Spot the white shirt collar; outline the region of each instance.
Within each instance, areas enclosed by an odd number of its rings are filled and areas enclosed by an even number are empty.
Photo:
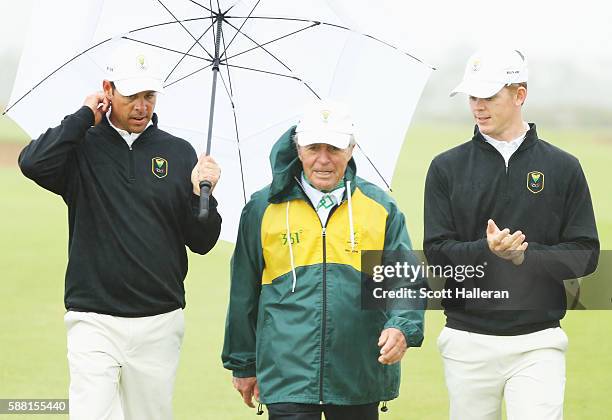
[[[495,139],[481,132],[486,142],[490,144],[501,154],[504,159],[506,168],[507,169],[510,158],[514,153],[520,146],[524,140],[526,136],[527,131],[529,131],[529,127],[528,124],[524,123],[524,127],[525,131],[518,137],[510,141],[503,141]]]
[[[328,193],[325,193],[314,188],[307,180],[303,172],[301,173],[301,183],[304,190],[318,214],[323,225],[326,224],[331,209],[341,202],[346,188],[344,186],[336,189]],[[328,194],[333,202],[333,205],[327,206],[319,206],[319,202]]]
[[[121,137],[126,141],[127,145],[131,148],[134,142],[148,127],[152,125],[152,121],[150,119],[144,130],[140,133],[130,133],[127,131],[117,127],[111,122],[110,116],[111,110],[109,109],[106,114],[107,119],[111,127],[116,130]]]

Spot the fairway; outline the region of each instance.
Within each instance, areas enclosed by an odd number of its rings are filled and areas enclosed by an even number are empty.
[[[0,184],[2,189],[0,258],[3,275],[0,285],[0,398],[66,398],[69,382],[63,320],[63,280],[67,257],[67,211],[61,198],[43,190],[21,175],[17,167],[4,163],[0,168]],[[208,256],[190,255],[190,268],[187,281],[186,333],[176,385],[174,405],[176,420],[206,419],[217,420],[262,418],[246,407],[231,384],[231,373],[222,368],[220,359],[229,286],[229,260],[234,245],[221,242]],[[607,405],[612,386],[609,374],[612,364],[611,311],[573,311],[561,322],[570,339],[567,357],[567,377],[565,407],[565,418],[599,420],[610,417]],[[441,362],[436,346],[436,339],[445,319],[440,311],[428,311],[426,318],[425,341],[421,349],[409,349],[402,363],[403,379],[399,398],[389,403],[389,412],[381,415],[381,420],[448,419],[448,403]],[[405,214],[414,249],[421,249],[424,178],[431,159],[440,152],[469,138],[472,126],[440,127],[414,125],[408,133],[393,182],[393,194]],[[612,244],[612,198],[609,175],[612,138],[609,131],[553,131],[543,126],[537,128],[541,137],[575,155],[580,159],[590,185],[598,226],[602,249],[609,249]],[[63,417],[39,415],[36,419],[58,419]],[[0,415],[0,419],[30,418],[17,416]]]

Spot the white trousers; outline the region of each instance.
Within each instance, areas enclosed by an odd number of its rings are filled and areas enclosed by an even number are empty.
[[[563,416],[563,406],[565,382],[565,353],[568,343],[567,336],[561,328],[551,328],[529,334],[514,336],[495,336],[472,333],[445,327],[438,338],[438,347],[443,359],[446,383],[450,400],[450,420],[501,420],[501,399],[505,399],[508,420],[561,420]]]
[[[172,396],[184,329],[184,315],[182,309],[159,315],[136,318],[126,318],[94,313],[69,311],[65,315],[64,319],[67,330],[68,359],[70,372],[69,407],[71,420],[172,420]]]

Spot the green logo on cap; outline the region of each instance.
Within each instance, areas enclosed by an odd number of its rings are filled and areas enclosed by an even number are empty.
[[[146,63],[145,56],[141,54],[137,58],[138,63],[141,69],[145,70],[146,68]]]

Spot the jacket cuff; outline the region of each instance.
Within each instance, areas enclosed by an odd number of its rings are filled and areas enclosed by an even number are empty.
[[[406,322],[399,322],[393,319],[391,319],[385,324],[384,329],[391,328],[395,328],[401,331],[404,335],[408,347],[420,347],[422,343],[424,338],[422,330],[418,329],[411,323],[406,324]]]
[[[233,377],[240,378],[245,378],[254,377],[256,376],[256,372],[255,368],[251,368],[253,369],[241,370],[240,371],[236,370],[232,371],[232,373]]]
[[[199,207],[200,197],[192,192],[192,208],[195,212],[199,211]],[[216,199],[215,199],[213,195],[209,195],[209,210],[216,210],[218,205],[218,203]]]
[[[87,106],[83,105],[73,116],[78,119],[82,121],[82,122],[87,125],[83,128],[86,129],[94,125],[95,123],[95,119],[93,111]]]

